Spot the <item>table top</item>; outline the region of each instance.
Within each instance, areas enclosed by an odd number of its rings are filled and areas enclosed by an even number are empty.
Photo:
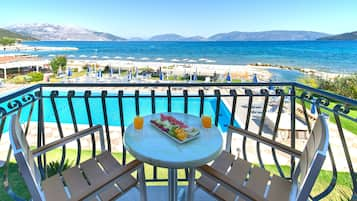
[[[160,118],[160,114],[149,115],[144,117],[144,125],[143,129],[139,130],[134,129],[133,124],[132,124],[125,130],[123,143],[127,150],[139,160],[157,166],[171,168],[189,168],[198,167],[211,161],[218,157],[222,150],[223,144],[222,134],[213,124],[211,128],[203,128],[201,125],[201,121],[199,117],[191,115],[179,113],[164,113],[164,114],[173,116],[177,119],[183,122],[190,127],[194,127],[200,130],[200,136],[196,139],[182,144],[178,143],[159,131],[150,124],[150,120]]]

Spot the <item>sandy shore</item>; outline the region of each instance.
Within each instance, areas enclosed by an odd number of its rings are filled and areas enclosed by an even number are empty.
[[[156,70],[161,69],[164,73],[168,73],[170,75],[182,75],[186,73],[191,74],[197,73],[197,75],[211,76],[215,73],[219,76],[225,76],[222,78],[225,78],[229,72],[232,79],[250,80],[254,74],[257,74],[258,79],[262,81],[268,81],[272,75],[267,69],[253,67],[248,65],[227,65],[215,64],[193,63],[184,63],[162,62],[151,62],[123,60],[81,60],[76,59],[68,61],[68,66],[79,68],[79,69],[87,65],[93,65],[97,64],[101,68],[106,66],[110,66],[117,70],[120,67],[121,70],[135,70],[136,66],[140,71],[140,69],[149,68]]]
[[[76,51],[79,49],[75,47],[55,47],[37,46],[32,46],[20,44],[15,44],[17,45],[5,46],[0,45],[0,50],[15,51]]]

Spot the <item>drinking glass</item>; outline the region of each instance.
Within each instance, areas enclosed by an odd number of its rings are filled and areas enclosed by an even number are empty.
[[[144,118],[139,116],[136,116],[134,119],[134,128],[138,130],[142,129],[144,124]]]

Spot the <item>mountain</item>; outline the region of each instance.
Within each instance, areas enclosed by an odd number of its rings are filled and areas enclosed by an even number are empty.
[[[44,24],[34,23],[36,24],[21,24],[5,27],[9,30],[15,32],[19,34],[27,35],[36,38],[40,40],[59,41],[66,41],[64,40],[73,41],[121,41],[126,39],[109,33],[101,32],[94,31],[80,27],[60,25]]]
[[[32,37],[27,36],[13,32],[9,31],[10,30],[2,29],[0,27],[0,38],[6,37],[11,38],[19,39],[24,40],[38,40]]]
[[[154,37],[149,38],[149,41],[196,41],[207,40],[203,37],[199,36],[185,37],[177,34],[173,34],[171,33],[169,34],[165,34],[153,36]]]
[[[329,36],[329,34],[317,32],[305,31],[275,31],[253,32],[241,32],[235,31],[237,32],[222,33],[216,34],[207,38],[202,37],[200,36],[186,37],[176,34],[172,33],[168,34],[157,35],[150,38],[149,41],[288,41],[311,40],[315,40],[324,37]]]
[[[317,40],[357,40],[357,31],[353,32],[345,33],[342,34],[330,36],[320,38]]]
[[[223,33],[217,34],[212,36],[208,38],[208,40],[213,41],[287,41],[308,40],[315,40],[319,38],[329,36],[329,34],[317,32],[305,31],[274,31],[252,32],[239,32],[235,31],[237,32]]]

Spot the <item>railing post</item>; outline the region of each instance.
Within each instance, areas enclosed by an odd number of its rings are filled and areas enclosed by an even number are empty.
[[[75,95],[75,91],[73,90],[69,90],[67,94],[68,103],[70,110],[70,112],[75,133],[76,132],[78,132],[78,129],[77,122],[73,105],[72,99]],[[79,138],[77,141],[77,154],[76,165],[79,165],[81,156],[81,143]]]
[[[215,126],[218,126],[220,111],[220,107],[221,97],[220,90],[216,89],[214,92],[214,93],[216,97],[216,104],[215,119]]]
[[[122,90],[119,90],[118,93],[118,100],[119,110],[119,114],[121,129],[121,135],[123,141],[124,132],[125,132],[124,116],[123,107],[123,98],[124,94]],[[122,145],[123,153],[122,164],[125,165],[126,163],[126,149],[123,143]]]
[[[103,115],[104,119],[105,127],[107,142],[108,151],[111,152],[111,143],[109,127],[108,117],[107,112],[106,101],[107,93],[109,93],[105,90],[104,89],[101,93],[101,99],[102,103]]]
[[[233,96],[232,107],[231,115],[230,120],[230,125],[234,126],[234,122],[236,109],[237,97],[237,91],[233,89],[230,90],[230,95]]]
[[[90,90],[86,90],[84,93],[84,97],[86,110],[88,121],[89,127],[92,127],[93,125],[92,117],[91,112],[89,101],[89,97],[91,96],[91,92]],[[94,133],[91,134],[92,148],[92,157],[93,159],[96,155],[96,143]]]
[[[295,149],[296,145],[296,134],[295,121],[296,117],[295,113],[296,109],[295,102],[295,85],[292,85],[291,88],[290,92],[291,114],[291,143],[291,148]],[[291,169],[290,174],[292,178],[295,167],[295,157],[291,156],[291,159],[290,163],[291,165]]]
[[[199,91],[200,103],[200,107],[199,116],[201,117],[203,113],[204,109],[204,92],[201,88]]]

